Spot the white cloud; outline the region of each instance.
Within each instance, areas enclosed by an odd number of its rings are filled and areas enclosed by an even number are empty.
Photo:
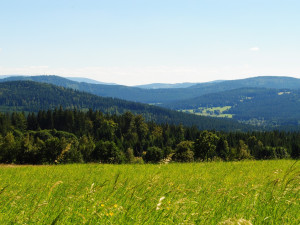
[[[254,47],[250,48],[250,51],[260,51],[260,48],[258,47]]]

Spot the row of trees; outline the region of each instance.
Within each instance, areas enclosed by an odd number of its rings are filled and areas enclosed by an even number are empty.
[[[122,115],[105,115],[98,111],[89,110],[85,112],[74,110],[65,110],[61,108],[26,115],[21,113],[0,114],[0,163],[39,164],[54,163],[89,162],[118,163],[149,162],[158,162],[162,160],[170,160],[182,162],[217,160],[267,159],[280,158],[299,158],[300,150],[300,134],[295,132],[291,133],[274,131],[268,132],[253,132],[249,133],[239,132],[229,132],[201,131],[194,127],[184,127],[180,125],[158,124],[151,122],[146,122],[142,116],[127,112]]]

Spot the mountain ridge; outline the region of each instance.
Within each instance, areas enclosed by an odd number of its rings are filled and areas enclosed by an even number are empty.
[[[187,88],[197,84],[199,83],[182,82],[184,83],[173,83],[175,84],[167,83],[152,83],[148,84],[138,85],[132,86],[135,87],[136,87],[144,89],[162,89],[179,88]]]
[[[43,76],[21,77],[12,77],[1,79],[0,82],[16,80],[30,80],[40,82],[50,83],[56,85],[88,92],[99,96],[119,98],[125,100],[145,103],[158,104],[167,103],[194,98],[206,94],[236,89],[243,87],[254,87],[277,88],[299,89],[300,85],[300,79],[289,77],[257,77],[238,80],[202,83],[190,87],[184,88],[147,89],[144,89],[136,87],[132,87],[121,85],[109,85],[97,84],[81,83],[73,81],[57,76],[51,75],[53,76]]]
[[[40,110],[46,110],[61,106],[65,108],[87,110],[90,108],[94,110],[99,110],[105,113],[117,114],[121,114],[125,112],[130,111],[134,113],[143,115],[147,121],[153,121],[158,123],[181,124],[187,126],[196,126],[200,129],[217,130],[247,130],[256,129],[256,128],[244,125],[232,120],[218,119],[198,116],[170,110],[165,108],[113,98],[102,97],[77,90],[57,86],[50,84],[34,82],[35,81],[10,81],[0,83],[0,109],[2,112],[15,111],[36,112]]]

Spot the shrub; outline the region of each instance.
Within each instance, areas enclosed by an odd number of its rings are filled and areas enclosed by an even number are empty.
[[[135,159],[133,149],[132,148],[128,148],[126,152],[125,151],[126,161],[129,163],[134,163]]]
[[[192,151],[193,147],[193,142],[189,141],[182,141],[177,145],[175,153],[172,157],[173,160],[179,162],[190,162],[194,161],[194,152]]]
[[[161,149],[157,147],[150,147],[147,151],[145,156],[144,157],[145,161],[148,162],[156,163],[163,159],[163,153],[162,149]]]
[[[98,161],[100,161],[106,163],[119,163],[117,164],[124,163],[125,161],[125,154],[118,148],[114,142],[108,141],[99,141],[96,145],[95,149],[92,154],[93,158],[93,160]]]

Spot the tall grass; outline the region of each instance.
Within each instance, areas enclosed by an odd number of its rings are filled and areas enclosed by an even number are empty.
[[[300,224],[300,169],[299,164],[291,160],[281,160],[279,161],[261,161],[200,163],[155,165],[117,165],[83,164],[48,166],[0,166],[0,224],[239,224]]]

